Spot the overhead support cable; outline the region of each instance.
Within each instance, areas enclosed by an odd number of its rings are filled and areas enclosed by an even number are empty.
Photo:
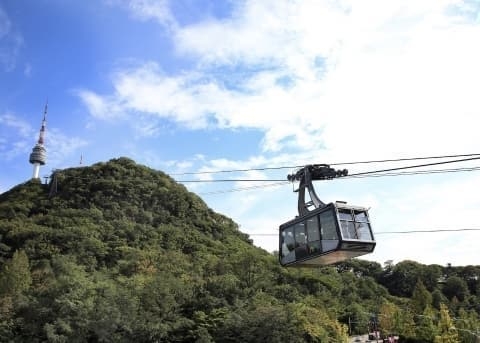
[[[348,175],[351,177],[365,175],[372,174],[376,174],[385,172],[402,170],[407,169],[418,168],[430,166],[446,164],[471,161],[480,159],[480,155],[479,157],[474,157],[462,159],[445,161],[440,162],[430,163],[415,165],[407,166],[392,168],[385,169],[358,173]]]
[[[283,182],[273,183],[269,184],[259,185],[254,186],[237,188],[233,189],[226,190],[222,190],[197,193],[200,195],[206,195],[221,194],[233,192],[250,190],[253,189],[265,188],[269,187],[280,186],[287,184],[291,184],[290,183],[289,181],[285,181]]]
[[[376,171],[366,172],[348,175],[337,178],[337,179],[360,178],[374,177],[395,176],[405,176],[412,175],[433,174],[444,173],[463,172],[476,171],[480,170],[480,166],[478,167],[461,168],[441,169],[437,169],[414,171],[409,171],[393,173],[389,173],[382,171]],[[214,180],[176,180],[177,182],[182,183],[204,183],[227,182],[283,182],[286,180],[278,179],[216,179]],[[416,166],[410,166],[408,167],[403,167],[397,170],[418,167]],[[336,179],[325,179],[331,181]],[[290,183],[288,180],[285,184]],[[324,179],[319,181],[325,181]]]
[[[371,174],[361,175],[355,174],[349,175],[343,178],[363,178],[374,177],[397,176],[405,176],[414,175],[433,174],[448,173],[463,172],[476,171],[480,170],[480,167],[472,167],[468,168],[463,168],[441,169],[424,170],[416,171],[409,171],[393,173],[387,173]]]
[[[463,229],[443,229],[423,230],[418,230],[400,231],[380,232],[375,233],[376,235],[381,234],[401,234],[422,233],[430,233],[451,232],[472,231],[480,231],[480,228],[467,228]]]
[[[463,229],[420,229],[416,230],[394,231],[384,231],[374,232],[374,235],[391,234],[405,234],[428,233],[433,233],[452,232],[475,231],[480,231],[480,228],[465,228]],[[278,236],[278,233],[252,233],[244,232],[247,234],[251,236]]]
[[[372,178],[401,176],[422,175],[433,174],[448,173],[463,172],[480,171],[480,167],[473,167],[471,168],[443,169],[430,170],[416,171],[409,171],[394,173],[370,174],[365,175],[351,176],[345,176],[340,179],[357,178]],[[201,192],[197,194],[202,195],[211,195],[228,193],[232,192],[245,191],[258,188],[262,188],[266,187],[286,185],[291,183],[290,181],[276,182],[276,180],[261,180],[267,182],[275,182],[270,184],[269,183],[262,185],[221,190],[206,192]],[[228,181],[234,181],[233,179]],[[181,180],[176,182],[182,182]]]
[[[177,182],[184,183],[204,183],[223,182],[282,182],[286,180],[284,179],[216,179],[214,180],[176,180]]]
[[[393,162],[412,161],[417,160],[440,159],[450,158],[473,157],[477,156],[480,157],[480,153],[475,153],[471,154],[442,155],[437,156],[412,157],[393,159],[370,160],[364,161],[345,162],[327,163],[330,165],[348,165],[363,164],[382,163]],[[305,165],[296,165],[294,166],[287,166],[267,167],[251,168],[239,169],[223,170],[209,171],[193,172],[171,173],[167,173],[172,176],[195,175],[225,173],[241,172],[256,171],[277,170],[288,169],[294,169],[303,167]]]

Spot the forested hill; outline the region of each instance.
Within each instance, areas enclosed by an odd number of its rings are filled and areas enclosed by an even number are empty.
[[[347,342],[347,329],[354,333],[365,333],[372,320],[386,332],[396,332],[413,341],[419,336],[425,343],[441,336],[468,343],[479,329],[479,267],[451,268],[421,265],[409,260],[383,268],[376,262],[354,260],[334,266],[305,270],[280,268],[275,256],[253,245],[232,220],[209,209],[203,201],[164,173],[139,165],[125,157],[86,167],[57,170],[48,185],[33,180],[17,186],[0,195],[0,341],[5,342]]]

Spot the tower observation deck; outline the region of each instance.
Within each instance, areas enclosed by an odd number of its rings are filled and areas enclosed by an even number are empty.
[[[39,171],[41,165],[45,165],[46,161],[46,149],[44,146],[44,141],[46,128],[46,124],[47,104],[45,106],[44,114],[40,131],[38,140],[36,144],[33,148],[29,158],[29,162],[33,165],[33,174],[32,178],[37,179],[39,178]]]

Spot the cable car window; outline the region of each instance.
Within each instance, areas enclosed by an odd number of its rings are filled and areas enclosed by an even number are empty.
[[[364,223],[360,222],[359,223],[355,223],[357,229],[358,239],[363,240],[373,240],[372,234],[371,233],[370,226],[368,223]]]
[[[322,253],[335,250],[338,245],[338,237],[336,221],[337,222],[336,214],[332,208],[331,210],[320,213],[319,219],[320,217],[321,237],[321,247]]]
[[[360,222],[368,222],[368,218],[366,212],[364,211],[360,211],[356,210],[354,211],[355,215],[355,221]]]
[[[345,239],[358,239],[356,230],[355,225],[356,224],[352,221],[341,221],[340,223],[341,227],[342,237]]]
[[[301,244],[305,244],[306,242],[305,224],[302,222],[295,224],[295,241],[296,247]]]
[[[350,210],[343,209],[339,209],[338,211],[339,215],[339,219],[342,220],[348,220],[352,221],[353,219],[352,214]]]
[[[308,253],[311,254],[315,254],[321,252],[320,237],[319,225],[318,220],[318,216],[315,216],[311,218],[308,218],[306,222],[307,224],[307,233],[308,249]]]
[[[320,236],[318,224],[318,218],[319,217],[315,216],[314,217],[307,219],[307,238],[309,242],[320,240]]]
[[[322,246],[320,241],[319,240],[317,241],[309,242],[308,245],[308,253],[312,255],[319,254],[322,252]]]
[[[282,263],[287,263],[295,261],[295,241],[293,231],[293,227],[290,227],[285,229],[282,233],[282,240],[281,249]]]
[[[334,212],[332,211],[328,211],[320,213],[320,218],[321,234],[322,240],[338,240],[338,237],[336,227],[336,223],[335,225],[336,220],[334,216]]]
[[[304,222],[300,222],[295,225],[295,255],[297,260],[306,256],[307,256],[307,240]]]

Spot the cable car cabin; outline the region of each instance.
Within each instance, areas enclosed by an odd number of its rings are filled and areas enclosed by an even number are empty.
[[[323,207],[317,208],[305,215],[280,225],[279,256],[281,266],[304,267],[312,267],[331,264],[373,252],[376,243],[371,228],[367,209],[362,207],[350,206],[343,202],[329,203]]]

